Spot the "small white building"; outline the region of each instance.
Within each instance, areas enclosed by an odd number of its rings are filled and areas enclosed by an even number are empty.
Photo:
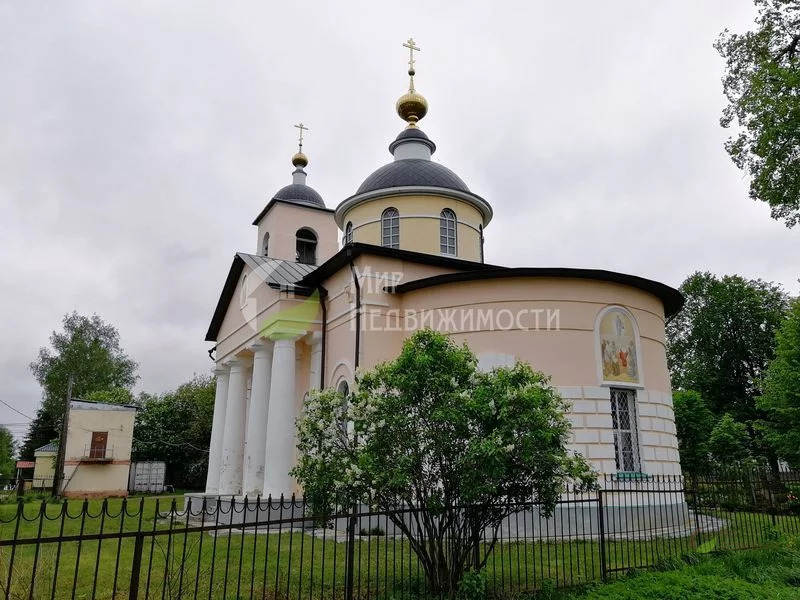
[[[61,495],[69,497],[94,497],[127,496],[128,484],[136,408],[131,406],[78,400],[72,400],[69,407],[65,448],[63,477],[60,488]]]
[[[34,468],[31,487],[35,489],[52,489],[58,446],[57,442],[51,442],[34,450]]]

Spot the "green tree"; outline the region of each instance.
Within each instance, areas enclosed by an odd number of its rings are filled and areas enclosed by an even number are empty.
[[[779,286],[759,280],[748,280],[736,275],[718,278],[710,273],[697,272],[686,279],[680,288],[686,299],[685,308],[667,325],[668,357],[673,386],[679,389],[698,391],[717,418],[729,412],[735,420],[746,425],[754,452],[775,464],[774,456],[753,425],[763,415],[756,405],[756,398],[761,394],[760,383],[766,368],[774,355],[775,335],[787,309],[788,297]]]
[[[768,437],[776,449],[779,456],[796,468],[800,467],[800,298],[793,301],[790,311],[776,335],[777,341],[775,358],[770,364],[767,370],[764,383],[764,393],[758,401],[759,406],[765,413],[764,426]]]
[[[726,61],[723,89],[729,103],[724,110],[720,125],[727,128],[736,122],[740,131],[727,141],[725,146],[734,163],[751,177],[749,197],[769,204],[773,218],[791,227],[800,222],[800,55],[800,5],[794,0],[754,0],[758,12],[754,30],[737,35],[725,30],[714,46]]]
[[[743,423],[736,421],[732,415],[726,413],[716,424],[709,438],[708,446],[715,460],[721,465],[729,465],[733,463],[740,463],[750,457],[748,446],[749,437],[747,428]]]
[[[539,502],[544,513],[550,515],[566,484],[591,485],[595,478],[584,459],[567,451],[570,428],[565,405],[544,374],[536,373],[525,363],[484,373],[478,372],[476,358],[467,347],[457,347],[447,336],[425,329],[407,339],[398,358],[357,376],[355,392],[347,398],[330,389],[315,395],[308,402],[305,415],[298,421],[299,462],[293,471],[317,515],[327,515],[332,508],[360,501],[380,508],[409,541],[422,566],[430,592],[452,597],[468,567],[481,569],[496,539],[497,528],[504,518],[521,509],[520,502]],[[476,543],[485,529],[490,532],[484,545]],[[403,513],[391,510],[402,505]]]
[[[215,379],[210,376],[196,376],[193,380],[180,386],[177,390],[157,396],[141,395],[138,401],[139,406],[134,430],[133,451],[134,460],[165,461],[167,468],[168,481],[177,487],[192,489],[202,489],[205,483],[215,395]]]
[[[68,383],[71,374],[74,378],[72,396],[78,398],[84,398],[94,392],[118,389],[129,390],[138,379],[136,372],[138,365],[121,350],[119,334],[116,328],[95,315],[87,317],[74,312],[66,315],[63,320],[63,331],[54,331],[50,337],[50,347],[41,347],[37,359],[30,364],[30,368],[42,388],[43,402],[32,424],[21,450],[21,457],[31,459],[36,448],[48,443],[59,435],[59,428],[64,412]]]
[[[706,470],[710,464],[710,453],[708,442],[715,425],[715,417],[699,393],[692,391],[684,391],[678,390],[673,395],[673,404],[682,471],[688,474],[695,474]]]
[[[100,402],[110,404],[115,404],[134,405],[136,401],[132,393],[129,389],[121,388],[111,388],[113,389],[100,390],[92,392],[83,396],[82,399],[91,402]]]
[[[6,480],[15,478],[16,474],[16,469],[14,456],[16,451],[16,443],[10,431],[5,427],[0,426],[0,479]]]

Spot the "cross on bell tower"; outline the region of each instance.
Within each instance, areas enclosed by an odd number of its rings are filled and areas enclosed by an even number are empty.
[[[414,66],[415,62],[414,55],[414,51],[422,51],[419,47],[415,45],[413,38],[409,38],[409,40],[401,45],[409,49],[409,55],[410,57],[408,62],[409,66],[408,73],[410,77],[410,83],[409,92],[414,94],[414,80],[415,70]]]

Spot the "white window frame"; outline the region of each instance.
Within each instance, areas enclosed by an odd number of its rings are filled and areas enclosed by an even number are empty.
[[[639,444],[638,427],[638,416],[636,408],[637,393],[635,389],[624,387],[610,387],[610,397],[616,466],[618,472],[640,473],[642,469]],[[630,450],[626,451],[624,447],[625,438],[629,440]],[[623,428],[624,414],[627,413],[628,426]]]
[[[346,245],[353,242],[353,226],[352,222],[348,221],[345,228],[344,244]]]
[[[399,219],[399,212],[397,208],[393,207],[389,207],[382,212],[381,219],[381,239],[383,247],[399,249],[400,230]]]
[[[444,208],[440,214],[440,252],[445,255],[453,256],[457,256],[457,220],[455,212],[449,208]]]
[[[351,393],[349,381],[342,379],[337,385],[336,389],[337,393],[341,394],[345,397],[345,401],[342,407],[343,414],[340,417],[339,427],[344,434],[350,433],[353,428],[352,422],[346,420],[346,413],[349,407],[349,398]]]

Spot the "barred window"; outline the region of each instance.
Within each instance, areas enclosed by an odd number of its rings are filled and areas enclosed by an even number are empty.
[[[347,222],[345,230],[345,239],[344,241],[345,245],[349,244],[353,242],[353,227],[352,222]]]
[[[441,211],[440,216],[440,253],[456,256],[457,252],[457,232],[456,228],[457,224],[455,212],[448,208]]]
[[[617,470],[623,472],[637,472],[641,470],[639,454],[637,424],[636,409],[635,405],[636,395],[635,390],[611,388],[610,393],[616,464]]]
[[[392,207],[383,211],[381,218],[382,246],[390,248],[399,248],[399,213],[397,209]]]
[[[352,429],[352,424],[348,422],[346,417],[349,406],[349,401],[350,391],[349,384],[344,379],[337,385],[337,392],[345,398],[341,409],[341,413],[339,421],[339,426],[342,432],[346,434]]]

